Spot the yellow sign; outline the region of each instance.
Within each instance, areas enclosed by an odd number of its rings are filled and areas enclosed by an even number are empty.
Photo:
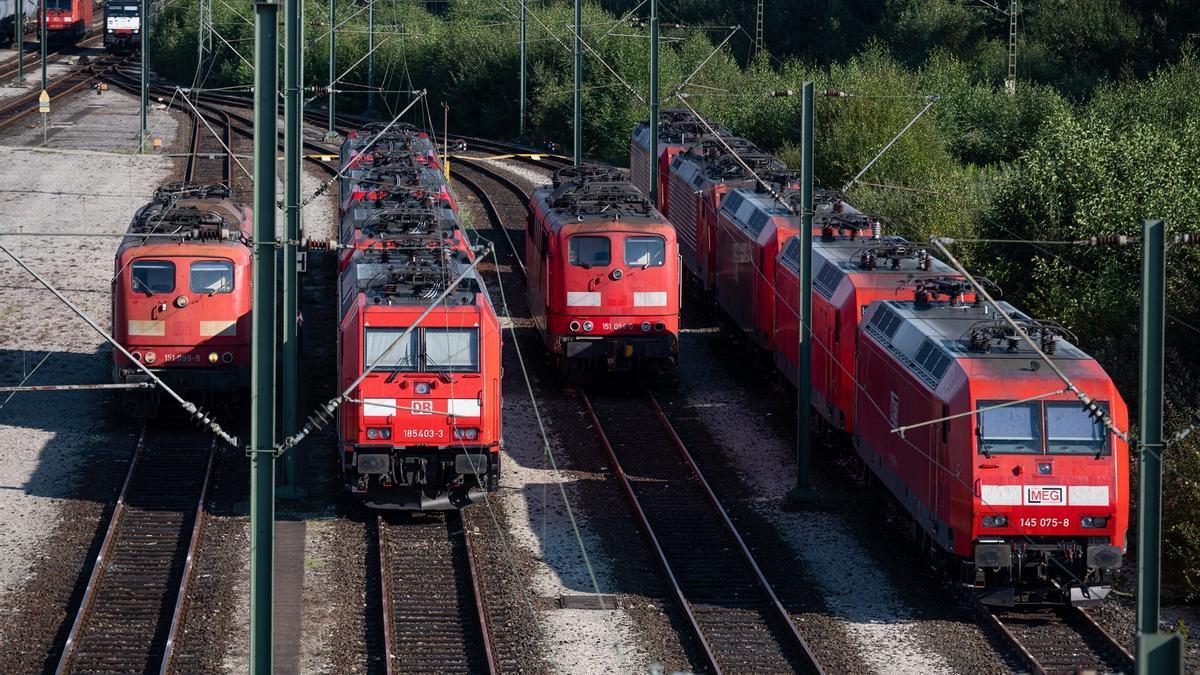
[[[38,99],[40,113],[50,113],[50,96],[46,90],[43,89]]]

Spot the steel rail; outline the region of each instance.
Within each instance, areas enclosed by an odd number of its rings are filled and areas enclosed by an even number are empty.
[[[196,165],[199,153],[200,143],[200,133],[201,121],[198,113],[192,112],[192,127],[189,145],[191,149],[186,159],[183,177],[184,183],[192,185],[195,181]]]
[[[1018,635],[1018,631],[1000,616],[1003,609],[977,604],[977,610],[985,620],[1020,656],[1033,675],[1054,675],[1090,671],[1133,673],[1135,666],[1134,656],[1081,607],[1058,607],[1022,609],[1016,611],[1039,614],[1039,619],[1046,623],[1036,628],[1036,634],[1053,641],[1055,647],[1053,651],[1032,645]],[[1071,625],[1072,621],[1078,622],[1083,627]],[[1069,641],[1072,634],[1076,639]]]
[[[462,183],[478,198],[494,228],[500,229],[506,240],[517,264],[521,271],[522,275],[526,275],[526,267],[508,229],[504,225],[498,208],[485,189],[477,182],[467,177],[458,169],[451,167],[451,174]],[[521,195],[525,194],[514,184],[510,183],[505,187],[510,187],[516,194]]]
[[[142,453],[147,427],[143,425],[125,478],[102,542],[101,547],[93,564],[80,606],[67,637],[56,671],[56,675],[63,673],[67,661],[77,637],[87,610],[94,596],[94,592],[102,569],[102,561],[106,559],[111,547],[117,524],[124,509],[129,485]]]
[[[684,462],[690,475],[679,479],[692,481],[702,492],[720,523],[725,535],[734,543],[742,563],[752,574],[751,582],[761,590],[776,621],[786,628],[780,644],[781,649],[794,648],[802,655],[803,665],[816,674],[824,672],[817,658],[801,635],[719,500],[703,476],[699,468],[653,396],[645,391],[651,411],[671,440],[680,459]],[[687,617],[695,637],[703,647],[709,667],[716,673],[723,672],[720,655],[706,634],[712,632],[711,627],[706,631],[693,609],[693,602],[688,599],[658,533],[654,528],[641,499],[638,495],[599,416],[585,392],[579,391],[580,400],[593,424],[626,496],[631,505],[669,583],[672,593]],[[729,670],[738,670],[737,666],[730,663]]]
[[[47,58],[56,57],[73,48],[85,47],[89,43],[97,41],[103,37],[103,32],[99,32],[103,27],[103,16],[102,11],[99,18],[93,18],[93,24],[84,38],[71,45],[66,45],[54,51],[48,52]],[[0,80],[6,80],[11,77],[15,77],[18,72],[16,56],[6,59],[0,66]],[[27,70],[40,62],[40,51],[34,51],[23,54],[24,66]],[[28,35],[38,35],[36,30],[25,34]],[[39,78],[31,78],[27,76],[26,81]]]
[[[171,577],[175,562],[161,557],[165,551],[158,544],[170,546],[173,542],[155,538],[152,522],[135,520],[129,524],[131,488],[135,487],[135,476],[146,464],[146,427],[143,427],[136,449],[98,554],[55,671],[58,675],[88,669],[77,662],[89,653],[80,653],[85,638],[92,630],[97,632],[98,645],[92,645],[91,658],[103,660],[105,669],[121,670],[127,668],[150,670],[157,659],[159,673],[165,673],[171,657],[203,520],[203,512],[216,451],[216,439],[211,444],[196,503],[195,520],[188,537],[184,561],[178,579],[172,586],[178,585],[171,611],[172,618],[161,655],[154,654],[155,638],[151,635],[141,652],[138,645],[128,645],[128,634],[121,631],[120,623],[92,616],[94,611],[115,610],[113,605],[100,599],[106,588],[105,583],[112,574],[117,586],[113,590],[121,600],[119,607],[125,610],[132,629],[143,630],[147,615],[164,609],[165,598],[148,592],[141,599],[130,588],[143,590],[155,581],[145,578],[157,570]],[[145,511],[154,513],[164,537],[171,537],[171,508],[159,509],[153,505]],[[114,561],[113,556],[118,544],[122,544],[133,560]],[[136,608],[140,599],[149,603]],[[137,578],[120,578],[135,573]],[[132,533],[122,532],[128,526]]]
[[[176,642],[177,631],[182,619],[184,605],[194,563],[196,548],[201,537],[204,521],[205,507],[215,456],[216,438],[214,437],[205,472],[205,476],[196,510],[191,538],[185,560],[180,587],[177,595],[170,625],[167,636],[162,663],[159,673],[164,675],[168,673]]]

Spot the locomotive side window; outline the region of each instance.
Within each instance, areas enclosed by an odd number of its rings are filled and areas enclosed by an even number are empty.
[[[657,236],[643,236],[641,237],[629,237],[624,240],[624,256],[625,264],[645,268],[652,266],[662,266],[665,262],[665,239]]]
[[[994,453],[999,454],[1038,454],[1042,453],[1040,406],[1034,403],[1012,405],[983,411],[978,414],[979,453],[989,456]],[[980,401],[979,408],[1001,405],[1001,401]]]
[[[1107,454],[1107,436],[1104,425],[1093,418],[1077,403],[1061,403],[1047,402],[1045,406],[1046,416],[1047,450],[1049,454]],[[1107,413],[1107,404],[1099,403],[1100,407]]]
[[[213,295],[219,293],[231,293],[234,288],[234,273],[232,261],[196,261],[191,263],[189,270],[189,284],[192,292]]]
[[[366,328],[365,335],[364,368],[368,367],[384,354],[388,353],[376,368],[380,370],[389,371],[414,372],[418,370],[417,330],[411,333],[387,353],[388,349],[404,332],[405,328]]]
[[[140,260],[132,263],[131,268],[131,287],[133,291],[145,293],[169,293],[175,290],[175,264],[169,261],[145,260]]]
[[[611,244],[607,236],[576,235],[569,239],[569,262],[573,265],[588,268],[599,266],[608,266],[611,262]]]
[[[425,371],[479,372],[479,330],[472,328],[427,328],[425,332]]]

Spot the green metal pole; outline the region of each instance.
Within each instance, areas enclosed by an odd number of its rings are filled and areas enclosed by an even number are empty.
[[[659,73],[659,26],[657,12],[657,0],[650,0],[650,79],[649,88],[649,158],[650,162],[649,185],[650,191],[649,198],[652,205],[658,206],[659,180],[658,135],[659,115],[658,77]]]
[[[298,424],[298,329],[297,325],[299,286],[296,242],[300,240],[302,227],[301,194],[301,152],[303,128],[302,92],[303,70],[304,9],[302,0],[286,0],[285,15],[285,193],[287,242],[283,248],[283,298],[280,323],[283,360],[282,389],[282,433],[286,436],[296,432]],[[297,483],[297,451],[293,448],[284,455],[281,496],[294,499],[300,496]]]
[[[526,108],[527,84],[526,80],[527,48],[526,4],[527,0],[519,0],[520,7],[519,18],[520,86],[519,97],[519,137],[524,141],[526,130]]]
[[[251,461],[250,642],[250,671],[256,675],[269,675],[272,671],[273,556],[275,465],[275,329],[276,322],[275,209],[278,71],[278,3],[258,1],[255,6],[254,149],[254,214],[252,352],[251,444],[249,449]]]
[[[375,71],[374,65],[375,33],[375,21],[374,0],[368,0],[368,31],[367,76],[368,93],[367,94],[367,113],[374,113],[374,103]]]
[[[582,0],[574,0],[574,29],[575,33],[574,48],[574,110],[573,127],[574,145],[573,158],[575,166],[580,166],[582,162],[582,95],[581,91],[582,77]]]
[[[328,128],[326,138],[336,137],[336,95],[337,79],[336,38],[336,0],[329,0],[328,68],[329,87],[328,96]]]
[[[1161,454],[1164,450],[1163,435],[1164,326],[1165,308],[1165,224],[1161,219],[1143,220],[1143,251],[1139,427],[1140,425],[1137,532],[1137,617],[1136,663],[1138,674],[1165,674],[1182,673],[1182,640],[1179,634],[1159,634],[1161,566]]]
[[[43,92],[47,89],[47,41],[46,10],[46,0],[39,0],[40,40],[39,38],[41,70],[41,88]]]
[[[145,153],[148,133],[147,115],[148,103],[147,55],[149,48],[149,19],[148,12],[149,4],[148,0],[140,0],[140,33],[141,37],[140,60],[140,84],[139,101],[140,105],[139,118],[139,152]]]
[[[792,503],[804,503],[814,500],[816,495],[811,485],[812,436],[811,431],[811,325],[812,307],[811,296],[813,197],[813,136],[814,114],[814,84],[810,81],[803,83],[802,116],[801,202],[802,209],[799,239],[801,243],[799,273],[799,298],[800,312],[798,330],[797,385],[797,486],[787,495]]]
[[[23,6],[24,0],[15,0],[16,5],[15,9],[16,13],[14,31],[15,29],[15,43],[17,54],[18,73],[16,83],[22,83],[25,81],[23,60],[24,52],[24,25],[25,19]]]

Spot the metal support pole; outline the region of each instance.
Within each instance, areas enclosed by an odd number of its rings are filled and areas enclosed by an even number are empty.
[[[25,82],[23,58],[24,54],[24,24],[25,20],[23,4],[25,0],[15,0],[15,43],[17,54],[17,64],[18,72],[16,82],[21,83]]]
[[[575,166],[580,166],[582,162],[582,94],[581,90],[582,80],[582,0],[574,0],[574,29],[575,33],[574,48],[574,110],[573,127],[574,145],[573,158]]]
[[[1140,425],[1137,532],[1137,618],[1136,662],[1138,673],[1182,673],[1182,647],[1179,634],[1159,634],[1161,563],[1161,456],[1163,449],[1163,394],[1165,294],[1165,223],[1161,220],[1143,220],[1143,250],[1139,427]]]
[[[801,243],[799,273],[799,301],[797,375],[797,485],[787,494],[791,503],[811,503],[817,496],[811,485],[812,432],[811,427],[811,354],[812,278],[813,171],[814,84],[810,80],[803,84],[802,104],[801,219],[799,238]]]
[[[444,111],[443,128],[443,170],[446,180],[450,181],[450,172],[448,156],[448,113],[449,107],[446,102],[442,102],[442,106]]]
[[[519,137],[525,141],[526,125],[526,104],[527,88],[526,75],[527,53],[526,49],[527,45],[526,4],[527,0],[518,0],[520,5],[519,20],[519,53],[520,67],[519,116]]]
[[[367,113],[373,113],[374,109],[375,68],[374,67],[375,57],[374,53],[375,49],[375,21],[374,0],[368,0],[368,5],[367,9],[368,17],[368,41],[367,64],[367,84],[368,88],[367,97]]]
[[[39,0],[39,13],[40,35],[39,41],[41,70],[41,87],[42,91],[46,91],[48,82],[47,77],[47,40],[48,42],[46,19],[46,0]]]
[[[328,101],[328,126],[326,137],[331,138],[336,137],[336,97],[337,79],[336,38],[336,0],[329,0],[328,64],[328,78],[329,82]]]
[[[1014,95],[1016,90],[1016,68],[1017,34],[1018,0],[1010,0],[1008,15],[1009,21],[1007,75],[1005,83],[1006,92],[1010,95]]]
[[[267,675],[272,672],[273,560],[275,464],[275,332],[276,318],[275,215],[278,67],[277,2],[257,2],[255,6],[254,149],[254,184],[253,213],[254,217],[252,351],[251,443],[249,449],[251,462],[250,639],[250,671],[255,674]]]
[[[299,421],[298,398],[298,348],[299,280],[296,242],[302,238],[301,177],[303,118],[303,102],[302,95],[303,73],[304,8],[302,0],[286,0],[285,15],[285,194],[287,243],[283,246],[283,297],[280,326],[283,361],[282,385],[282,432],[284,436],[296,433]],[[282,484],[279,491],[281,497],[295,499],[303,496],[298,486],[297,449],[291,448],[283,456]]]
[[[658,139],[659,117],[659,96],[658,87],[659,65],[659,25],[657,11],[657,0],[650,0],[650,53],[649,104],[649,158],[650,162],[649,183],[649,200],[655,207],[659,207],[659,144]]]
[[[141,42],[140,55],[140,92],[139,101],[140,105],[139,120],[139,152],[143,154],[146,150],[148,131],[147,117],[148,99],[147,55],[149,48],[149,29],[148,13],[149,4],[148,0],[141,0],[139,13]]]

